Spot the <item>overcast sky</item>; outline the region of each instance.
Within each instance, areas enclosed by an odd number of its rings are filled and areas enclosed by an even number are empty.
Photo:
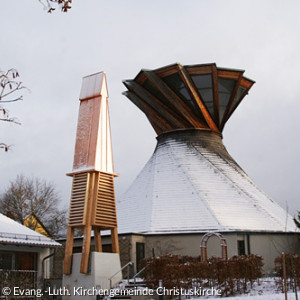
[[[81,86],[82,77],[100,71],[107,72],[115,170],[121,176],[115,180],[117,198],[127,189],[152,154],[156,144],[155,133],[145,116],[121,93],[125,90],[121,80],[134,78],[141,68],[153,69],[177,62],[184,64],[216,63],[221,67],[245,69],[245,76],[257,81],[228,122],[223,133],[225,145],[229,152],[256,183],[264,191],[293,215],[300,209],[299,157],[300,149],[299,133],[300,125],[299,73],[300,65],[300,1],[267,1],[162,0],[143,1],[139,0],[115,0],[110,1],[94,0],[74,0],[72,9],[67,13],[56,11],[49,15],[37,0],[9,0],[1,2],[0,69],[6,70],[12,67],[18,69],[22,81],[31,91],[24,93],[24,101],[6,105],[12,115],[18,117],[22,126],[0,123],[0,141],[15,145],[10,152],[0,151],[0,193],[17,174],[40,177],[55,184],[61,196],[62,205],[69,206],[71,178],[65,176],[72,168],[79,103],[78,99]]]

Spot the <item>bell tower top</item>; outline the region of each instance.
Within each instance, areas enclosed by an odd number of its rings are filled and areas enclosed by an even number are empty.
[[[80,104],[77,131],[73,168],[73,172],[92,170],[100,171],[110,173],[114,173],[110,123],[108,105],[108,93],[106,79],[106,75],[103,71],[95,74],[87,76],[83,78],[82,86],[80,96]]]

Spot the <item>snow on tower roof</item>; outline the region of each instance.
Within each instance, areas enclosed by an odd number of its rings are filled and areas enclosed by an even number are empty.
[[[9,218],[2,214],[0,214],[0,243],[10,244],[27,245],[31,246],[54,247],[58,247],[62,245],[49,238],[36,232],[25,226]]]
[[[90,75],[83,78],[82,86],[80,96],[80,104],[77,128],[75,150],[73,168],[73,173],[89,170],[94,170],[111,173],[114,173],[113,167],[112,148],[110,125],[108,102],[108,94],[106,76],[104,72],[100,72],[95,74]]]
[[[128,233],[132,232],[150,234],[173,233],[184,233],[214,231],[285,232],[295,232],[295,225],[291,216],[259,189],[243,170],[236,163],[226,150],[219,136],[211,132],[200,130],[192,130],[190,131],[177,131],[167,134],[160,138],[154,153],[129,189],[117,203],[119,215],[118,214],[119,233]]]

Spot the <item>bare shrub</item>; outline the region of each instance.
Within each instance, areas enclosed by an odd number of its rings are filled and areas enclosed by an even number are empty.
[[[291,254],[285,254],[286,275],[287,279],[287,288],[292,290],[294,291],[296,286],[300,287],[300,255],[296,254],[295,255]],[[276,282],[277,288],[283,292],[284,292],[283,271],[283,265],[282,256],[280,256],[275,259],[275,270],[279,278]]]
[[[199,257],[181,257],[177,255],[164,255],[164,256],[149,258],[144,262],[147,267],[144,273],[146,284],[151,288],[158,288],[158,280],[162,280],[165,288],[170,289],[174,288],[178,289],[203,288],[208,288],[213,287],[221,290],[222,296],[228,296],[243,293],[247,293],[249,289],[262,275],[262,270],[263,264],[261,256],[251,255],[239,256],[235,256],[226,261],[219,258],[213,257],[202,263]]]

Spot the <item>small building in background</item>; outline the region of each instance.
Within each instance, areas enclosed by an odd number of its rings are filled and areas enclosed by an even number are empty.
[[[33,213],[27,217],[24,221],[24,225],[29,228],[45,236],[50,237],[51,237],[51,235],[50,233],[39,218]]]
[[[50,278],[53,271],[53,256],[54,250],[62,246],[59,243],[7,217],[0,213],[0,288],[18,286],[22,288],[30,288],[42,287],[44,283],[44,279]]]

